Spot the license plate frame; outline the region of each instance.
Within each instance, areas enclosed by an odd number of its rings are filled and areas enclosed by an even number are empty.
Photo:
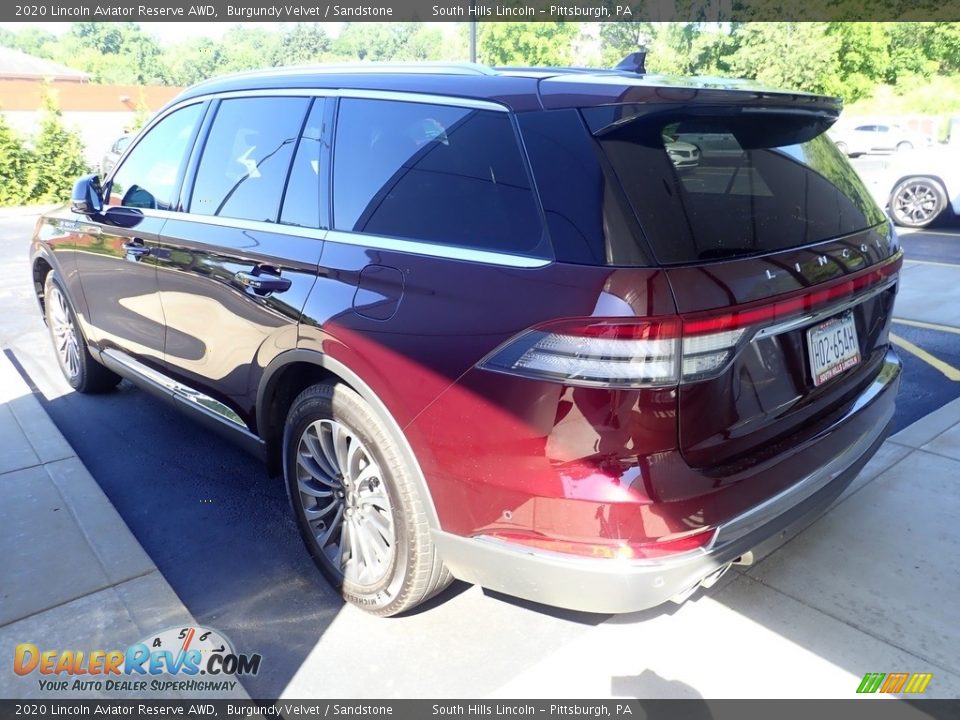
[[[806,333],[808,356],[808,364],[814,385],[818,387],[860,363],[861,357],[859,339],[852,311],[848,311],[830,318],[808,329]]]

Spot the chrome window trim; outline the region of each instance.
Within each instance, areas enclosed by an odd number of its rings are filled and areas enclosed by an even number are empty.
[[[250,97],[339,97],[359,99],[373,99],[401,101],[478,109],[509,113],[510,109],[505,105],[497,102],[451,95],[396,91],[342,88],[279,88],[219,91],[190,97],[168,107],[155,117],[142,131],[143,136],[157,123],[171,113],[189,104],[214,100]]]
[[[155,218],[206,224],[242,230],[280,234],[288,236],[376,249],[503,266],[529,269],[545,267],[551,263],[551,259],[517,255],[486,250],[444,245],[415,240],[336,230],[325,230],[261,221],[255,221],[164,210],[146,209],[143,214]]]
[[[333,242],[343,244],[450,259],[528,269],[545,267],[551,263],[551,259],[524,256],[452,245],[444,245],[415,240],[337,230],[330,230],[326,236],[326,242]]]
[[[329,235],[327,230],[287,224],[226,217],[165,210],[147,209],[143,213],[149,216],[167,220],[183,221],[257,232],[265,232],[322,241]]]
[[[491,101],[456,96],[440,95],[400,91],[388,91],[344,88],[335,91],[336,95],[343,98],[396,101],[401,101],[424,104],[442,105],[500,112],[510,112],[509,108],[504,105]]]

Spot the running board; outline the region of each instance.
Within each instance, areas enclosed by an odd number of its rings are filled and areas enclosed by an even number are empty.
[[[204,425],[232,441],[237,442],[246,450],[260,459],[264,459],[266,455],[264,441],[251,431],[239,415],[225,404],[178,381],[116,349],[111,348],[100,351],[100,360],[107,367],[142,388],[163,399],[189,411],[192,416]]]

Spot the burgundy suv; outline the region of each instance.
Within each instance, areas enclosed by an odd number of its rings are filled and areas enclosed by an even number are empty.
[[[601,612],[633,611],[681,598],[821,512],[849,483],[888,435],[902,366],[887,341],[902,255],[891,226],[825,132],[838,117],[838,99],[732,83],[646,76],[628,64],[612,71],[444,66],[288,69],[247,74],[201,83],[174,100],[134,139],[108,177],[80,179],[71,206],[45,215],[37,225],[31,256],[36,291],[67,379],[80,392],[108,391],[124,376],[238,440],[285,478],[303,537],[316,562],[349,601],[382,616],[409,610],[455,578],[547,604]]]

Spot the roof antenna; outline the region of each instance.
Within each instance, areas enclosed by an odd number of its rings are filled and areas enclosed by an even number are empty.
[[[646,74],[645,63],[646,51],[638,51],[628,55],[619,63],[615,67],[615,69],[635,73],[641,75]]]

